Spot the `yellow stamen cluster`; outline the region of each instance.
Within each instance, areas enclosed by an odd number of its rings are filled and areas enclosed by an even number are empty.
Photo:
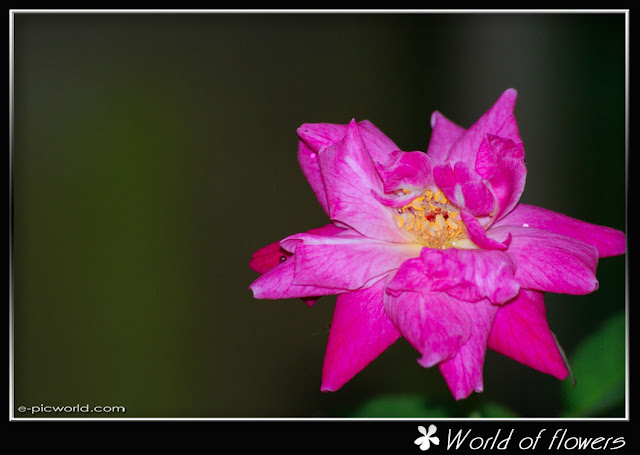
[[[446,248],[455,246],[457,240],[466,235],[466,228],[461,219],[459,211],[451,204],[442,192],[438,191],[434,194],[431,190],[427,190],[420,196],[401,208],[396,209],[398,213],[393,215],[395,221],[398,228],[406,231],[413,235],[419,243],[431,248]]]

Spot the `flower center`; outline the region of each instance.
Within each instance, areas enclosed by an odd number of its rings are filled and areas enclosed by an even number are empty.
[[[412,234],[418,242],[430,248],[446,248],[455,247],[458,239],[466,238],[466,228],[460,216],[459,210],[451,204],[442,192],[438,191],[434,194],[431,190],[427,190],[420,196],[404,206],[397,209],[397,214],[392,215],[398,228]]]

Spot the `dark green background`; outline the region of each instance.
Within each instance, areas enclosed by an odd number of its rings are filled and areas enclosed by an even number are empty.
[[[621,14],[213,14],[14,14],[13,280],[14,406],[83,404],[126,406],[126,417],[335,417],[375,396],[409,393],[453,401],[437,369],[423,369],[416,363],[417,353],[401,339],[337,393],[319,392],[326,335],[321,332],[331,318],[334,298],[323,298],[311,309],[299,300],[255,301],[247,287],[257,276],[247,267],[252,252],[266,244],[327,222],[298,166],[296,127],[305,122],[347,123],[351,118],[371,120],[404,150],[426,150],[430,134],[429,117],[435,109],[467,128],[510,86],[520,92],[516,110],[529,173],[522,201],[624,230],[626,181],[625,124],[625,16]],[[547,295],[549,322],[568,354],[608,316],[625,309],[625,256],[600,260],[598,271],[600,290],[588,296]],[[485,393],[471,399],[498,401],[524,416],[555,416],[559,411],[561,382],[489,351],[485,364]]]

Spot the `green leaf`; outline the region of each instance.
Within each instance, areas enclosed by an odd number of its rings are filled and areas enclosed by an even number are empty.
[[[384,395],[372,398],[349,413],[349,417],[361,418],[370,417],[383,417],[387,418],[402,417],[448,417],[452,415],[451,410],[446,405],[433,402],[422,396],[410,394],[402,394],[400,395]]]
[[[383,395],[372,398],[349,412],[348,417],[364,418],[371,417],[375,418],[428,417],[470,417],[474,418],[495,417],[517,417],[512,411],[500,404],[480,399],[474,395],[468,399],[457,402],[448,397],[444,399],[430,398],[416,394],[396,394],[394,395]]]
[[[593,333],[580,344],[574,353],[569,358],[576,380],[575,389],[568,380],[563,385],[563,399],[565,407],[564,415],[577,417],[596,416],[601,416],[615,406],[619,405],[624,401],[625,393],[625,317],[624,313],[618,313],[603,324],[599,330]]]

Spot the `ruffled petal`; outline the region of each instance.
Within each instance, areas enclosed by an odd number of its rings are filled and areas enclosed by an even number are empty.
[[[455,142],[464,134],[466,130],[448,119],[436,110],[432,115],[430,121],[432,129],[432,133],[427,150],[427,155],[436,163],[446,163],[448,158],[449,153]]]
[[[474,392],[483,392],[483,367],[487,344],[496,312],[499,307],[484,300],[476,303],[465,303],[463,308],[471,322],[470,337],[458,350],[454,357],[439,364],[439,368],[448,386],[456,400],[464,399]]]
[[[352,228],[367,237],[394,242],[408,242],[408,236],[398,229],[393,219],[392,209],[381,204],[371,192],[383,193],[383,187],[372,158],[369,154],[355,122],[352,121],[347,129],[344,139],[340,142],[324,149],[319,155],[321,173],[327,197],[328,209],[328,214],[333,221]]]
[[[524,152],[521,145],[515,144],[512,140],[489,134],[482,141],[479,148],[475,164],[476,174],[489,183],[492,192],[495,197],[496,209],[492,215],[492,219],[498,219],[513,209],[518,202],[524,189],[527,173],[524,161]]]
[[[383,163],[378,163],[377,169],[383,184],[384,193],[388,193],[403,189],[423,189],[429,186],[433,185],[433,180],[430,161],[425,153],[418,151],[409,152],[399,151],[395,151],[387,156],[387,160]]]
[[[554,376],[562,380],[567,377],[568,371],[547,321],[543,293],[529,290],[522,290],[517,298],[497,310],[488,343],[489,348],[534,369]]]
[[[452,147],[447,157],[447,162],[456,162],[461,161],[475,167],[476,157],[481,144],[487,135],[494,135],[502,138],[511,140],[517,145],[521,144],[521,141],[513,111],[518,93],[513,89],[509,89],[502,94],[493,106],[474,123],[455,143]]]
[[[423,292],[445,292],[456,299],[471,302],[475,302],[487,298],[493,303],[502,304],[517,296],[520,288],[519,284],[514,277],[516,262],[510,254],[496,250],[466,250],[453,248],[444,250],[424,248],[419,258],[408,260],[400,268],[388,285],[388,292],[395,295],[401,292],[416,290]]]
[[[368,288],[339,295],[336,301],[323,367],[321,391],[334,391],[339,389],[385,350],[400,337],[400,333],[390,321],[383,309],[383,297],[385,282],[384,278]]]
[[[421,257],[424,263],[426,275],[431,277],[433,281],[433,290],[445,291],[457,299],[472,302],[487,298],[493,303],[502,304],[514,298],[519,292],[519,283],[515,280],[516,262],[510,254],[497,250],[466,250],[458,249],[438,250],[424,248]]]
[[[437,166],[434,170],[434,177],[436,185],[442,190],[447,198],[455,205],[461,209],[475,216],[487,215],[493,211],[495,207],[495,202],[494,195],[477,174],[466,163],[460,162],[456,162],[452,168],[449,164]]]
[[[377,200],[384,205],[395,208],[404,206],[419,196],[429,187],[434,185],[431,162],[425,153],[418,151],[409,152],[395,151],[387,156],[386,162],[377,164],[378,173],[383,183],[384,194],[373,193]]]
[[[392,294],[388,292],[384,295],[385,312],[399,331],[422,356],[417,362],[424,367],[430,367],[455,355],[461,345],[471,336],[472,322],[463,309],[465,305],[473,306],[474,304],[461,302],[442,292],[425,293],[408,291]]]
[[[606,257],[624,254],[626,250],[626,238],[624,232],[608,227],[594,224],[570,217],[566,215],[542,208],[520,203],[509,213],[499,221],[494,224],[495,227],[505,227],[509,226],[537,228],[563,235],[586,242],[597,248],[599,257]]]
[[[371,239],[358,235],[347,235],[325,236],[305,234],[300,234],[284,239],[281,243],[285,248],[294,253],[292,260],[295,264],[295,276],[292,282],[297,285],[323,287],[344,290],[353,290],[361,288],[376,279],[397,268],[406,260],[416,257],[420,254],[420,246],[413,244],[397,244]]]
[[[548,231],[529,227],[500,226],[502,227],[493,227],[486,232],[491,238],[502,237],[508,232],[512,236],[512,240],[507,250],[516,259],[517,267],[515,277],[523,288],[538,290],[548,292],[571,294],[586,294],[594,291],[599,287],[595,274],[598,258],[598,253],[595,247],[583,241]]]

